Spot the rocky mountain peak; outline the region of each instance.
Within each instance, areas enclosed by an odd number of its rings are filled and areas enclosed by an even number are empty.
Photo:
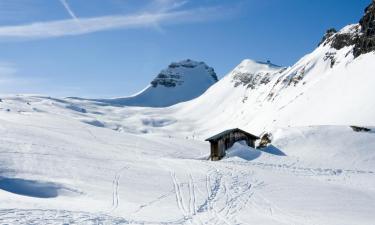
[[[231,73],[232,83],[234,83],[234,87],[241,86],[241,85],[251,89],[255,89],[257,87],[261,85],[267,84],[275,74],[283,69],[283,68],[274,64],[269,61],[265,62],[258,61],[254,61],[249,59],[244,59]]]
[[[201,75],[209,74],[212,79],[213,82],[217,82],[218,80],[217,76],[213,68],[208,66],[204,62],[200,62],[189,59],[188,59],[178,62],[174,62],[169,65],[167,69],[162,70],[151,83],[152,87],[156,87],[159,85],[166,87],[175,87],[184,83],[184,75],[187,74],[186,71],[193,70],[198,70],[200,69],[205,72]]]
[[[331,28],[327,30],[320,43],[318,44],[320,45],[326,41],[326,40],[330,38],[335,34],[337,33],[337,30],[335,28]]]
[[[351,25],[344,28],[338,32],[333,28],[329,29],[324,36],[319,44],[324,46],[328,44],[335,49],[338,50],[348,46],[354,46],[353,51],[354,58],[375,50],[375,0],[372,0],[371,4],[365,9],[364,16],[360,19],[359,24]]]
[[[359,23],[361,27],[361,32],[359,35],[358,42],[357,42],[353,53],[355,57],[372,51],[375,51],[375,0],[372,0],[372,3],[365,9],[365,13],[363,17],[361,19]]]

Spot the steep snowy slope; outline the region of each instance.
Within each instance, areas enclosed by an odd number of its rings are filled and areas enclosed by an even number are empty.
[[[332,47],[335,37],[323,43],[314,51],[303,58],[290,68],[276,70],[272,73],[267,73],[257,68],[257,64],[252,63],[252,67],[243,69],[243,65],[246,61],[242,63],[219,82],[213,86],[200,97],[185,104],[181,104],[175,107],[179,118],[188,121],[193,121],[202,129],[200,133],[215,133],[223,129],[235,127],[241,127],[258,134],[276,127],[315,125],[347,125],[354,124],[367,126],[375,125],[375,102],[371,100],[374,95],[375,78],[374,74],[375,68],[375,55],[373,51],[354,58],[353,53],[354,45],[345,46],[339,49]],[[352,35],[358,31],[358,25],[349,25],[335,35]]]
[[[190,100],[199,96],[218,80],[213,68],[209,67],[205,63],[193,61],[188,59],[180,62],[170,64],[168,68],[161,71],[153,81],[143,90],[133,96],[123,98],[109,99],[102,99],[96,101],[98,101],[111,104],[133,106],[163,107]]]

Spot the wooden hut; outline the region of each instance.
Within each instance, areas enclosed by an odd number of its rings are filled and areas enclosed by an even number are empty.
[[[210,158],[212,161],[216,161],[221,159],[225,156],[226,152],[226,150],[233,146],[234,143],[238,141],[246,141],[247,144],[251,147],[255,147],[255,141],[260,138],[259,137],[237,128],[233,129],[230,129],[222,132],[207,139],[205,140],[210,142],[211,146],[211,151]]]

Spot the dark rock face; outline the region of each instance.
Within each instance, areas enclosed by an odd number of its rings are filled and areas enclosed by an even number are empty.
[[[156,78],[152,81],[151,80],[151,84],[153,87],[157,87],[159,85],[167,87],[174,87],[178,85],[182,85],[184,81],[182,79],[181,81],[181,76],[177,73],[172,73],[164,71],[162,71],[162,72],[158,74]]]
[[[336,49],[339,50],[347,46],[352,46],[350,45],[356,44],[358,38],[357,35],[347,34],[336,34],[332,42],[331,46]]]
[[[258,86],[260,85],[269,83],[271,79],[271,73],[264,73],[262,72],[254,74],[252,73],[246,73],[236,72],[233,76],[232,82],[234,82],[234,87],[237,87],[241,85],[248,87],[246,88],[254,89]]]
[[[334,49],[339,50],[347,46],[353,46],[354,44],[353,53],[354,57],[357,57],[361,55],[375,50],[375,0],[372,0],[372,3],[365,9],[365,13],[361,20],[360,19],[359,25],[353,27],[352,31],[348,33],[337,33],[334,28],[329,29],[324,36],[320,44],[323,44],[324,46],[329,43]]]
[[[330,67],[333,68],[333,66],[334,66],[336,62],[336,58],[335,55],[336,57],[336,52],[328,52],[324,55],[326,56],[322,59],[325,61],[330,60],[331,64],[330,62]]]
[[[337,32],[334,28],[327,30],[325,35],[320,43],[320,46],[322,43],[325,47],[328,43],[332,47],[337,50],[339,50],[347,46],[357,45],[359,37],[358,33],[360,32],[359,29],[359,25],[356,25],[351,28],[349,33],[341,33]]]
[[[357,42],[353,52],[354,56],[357,57],[362,54],[369,53],[367,52],[375,51],[375,0],[372,0],[372,2],[365,10],[365,14],[361,20],[360,19],[361,30],[361,34],[360,34]]]
[[[320,45],[325,42],[325,41],[331,37],[336,33],[337,33],[337,30],[335,28],[332,28],[328,29],[322,39],[319,44]]]
[[[183,76],[179,71],[178,68],[184,68],[193,69],[199,66],[203,67],[212,78],[214,82],[218,82],[218,78],[213,68],[208,66],[203,62],[199,62],[191,60],[192,59],[188,59],[180,62],[174,62],[169,65],[167,69],[161,71],[153,81],[151,81],[151,85],[155,88],[159,85],[171,88],[175,87],[184,83]]]

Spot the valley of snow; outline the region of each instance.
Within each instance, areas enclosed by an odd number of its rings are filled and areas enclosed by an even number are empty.
[[[261,151],[235,144],[225,160],[217,162],[206,161],[210,146],[200,139],[167,132],[131,134],[125,130],[121,132],[104,127],[102,123],[91,121],[91,116],[114,121],[116,116],[135,117],[129,108],[105,107],[85,104],[81,105],[64,100],[23,96],[3,98],[1,105],[0,172],[0,224],[254,224],[372,224],[374,220],[375,194],[375,133],[355,132],[347,126],[321,126],[280,128],[273,130],[273,145]],[[145,121],[146,114],[156,109],[143,109],[144,129],[161,125],[156,118]]]
[[[245,60],[216,84],[209,69],[205,64],[193,62],[195,68],[207,70],[202,79],[197,72],[193,80],[203,82],[202,89],[194,89],[194,94],[208,90],[192,101],[194,81],[187,86],[177,86],[181,80],[156,81],[167,85],[182,88],[175,92],[163,88],[146,98],[138,97],[156,90],[149,87],[143,92],[130,98],[92,100],[75,98],[60,99],[51,97],[22,95],[2,96],[0,103],[0,224],[213,224],[234,225],[245,224],[280,225],[373,225],[375,220],[375,100],[374,51],[354,58],[352,45],[336,49],[331,47],[332,39],[327,39],[315,50],[287,69],[268,63]],[[203,140],[223,130],[238,127],[259,136],[267,132],[272,134],[272,144],[263,149],[254,149],[237,142],[228,152],[224,159],[216,162],[208,161],[210,145]],[[334,35],[354,33],[358,26],[351,24]],[[350,125],[369,127],[369,132],[355,132]],[[169,69],[181,68],[172,64]],[[165,100],[161,106],[153,104]],[[176,74],[168,70],[174,79]],[[157,106],[161,108],[133,106]],[[182,102],[169,107],[160,107]]]

